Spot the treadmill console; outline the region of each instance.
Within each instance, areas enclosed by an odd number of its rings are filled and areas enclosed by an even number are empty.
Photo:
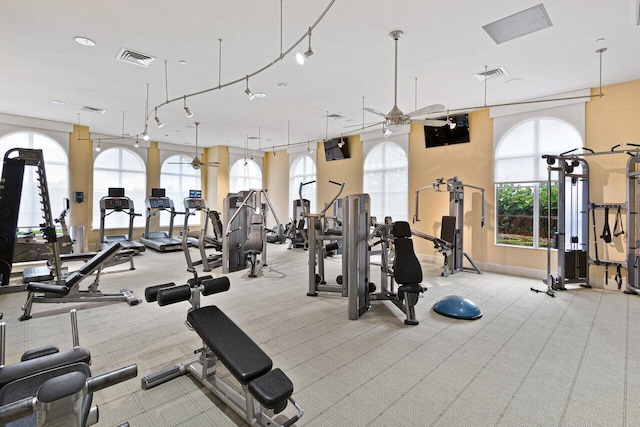
[[[147,199],[147,207],[153,209],[169,209],[173,207],[171,202],[169,198],[165,197],[150,197],[148,198]]]
[[[185,198],[184,200],[185,208],[192,210],[206,210],[206,204],[203,198]]]
[[[101,202],[101,210],[112,210],[121,211],[127,209],[133,209],[133,204],[130,198],[124,197],[103,197],[100,202]]]

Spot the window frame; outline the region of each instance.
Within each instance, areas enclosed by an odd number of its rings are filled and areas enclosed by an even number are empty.
[[[179,182],[178,186],[182,192],[186,194],[183,198],[177,199],[167,192],[167,196],[173,201],[176,212],[184,212],[184,198],[188,196],[188,190],[202,190],[202,176],[201,169],[196,170],[191,165],[193,158],[181,153],[175,153],[167,157],[162,163],[160,167],[160,187],[167,189],[166,182],[162,181],[168,177],[178,177]],[[190,215],[188,225],[197,227],[202,224],[201,215]],[[200,182],[196,188],[184,188],[184,178],[193,178]],[[163,170],[170,162],[179,163],[179,173],[169,172],[163,172]],[[169,227],[169,216],[166,214],[160,216],[160,227]],[[184,220],[177,226],[183,227]],[[192,174],[185,174],[186,171],[194,173]],[[174,227],[177,225],[174,220]]]

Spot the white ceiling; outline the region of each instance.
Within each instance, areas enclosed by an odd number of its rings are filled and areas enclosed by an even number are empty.
[[[638,23],[638,0],[548,0],[543,3],[553,26],[497,46],[481,26],[539,4],[540,0],[451,0],[446,2],[433,0],[337,0],[312,33],[313,55],[303,67],[295,63],[294,52],[308,49],[307,39],[281,61],[248,81],[252,92],[266,92],[267,98],[248,101],[244,82],[187,99],[194,116],[186,119],[181,100],[159,108],[158,115],[166,126],[157,128],[150,113],[149,132],[152,140],[177,144],[194,143],[193,121],[200,121],[199,144],[203,146],[226,145],[243,147],[247,136],[261,136],[261,148],[287,144],[287,125],[290,121],[290,142],[312,141],[354,130],[343,126],[363,123],[362,104],[387,113],[393,105],[394,43],[387,34],[396,28],[405,32],[399,43],[398,106],[405,113],[437,102],[451,109],[484,105],[484,86],[472,74],[501,66],[510,74],[487,82],[487,104],[518,101],[599,86],[599,57],[595,49],[604,46],[602,84],[607,85],[640,78],[640,27]],[[218,86],[219,39],[223,39],[221,77],[222,85],[257,71],[280,56],[280,4],[283,9],[283,52],[298,41],[331,1],[327,0],[278,0],[100,1],[59,0],[4,2],[0,15],[0,113],[88,125],[93,133],[117,135],[125,134],[139,134],[144,128],[146,85],[150,84],[150,109],[166,101],[164,60],[168,70],[168,99],[173,99]],[[158,58],[148,69],[115,60],[122,47]],[[75,35],[91,38],[98,44],[90,49],[74,42]],[[108,110],[103,115],[81,112],[83,105]],[[345,117],[327,122],[325,118],[327,112]],[[376,116],[366,112],[365,122],[378,121]],[[511,78],[523,79],[517,84],[504,84]],[[250,140],[250,148],[257,149],[258,140]],[[53,99],[65,101],[64,105],[51,104]],[[594,42],[604,37],[604,44]]]

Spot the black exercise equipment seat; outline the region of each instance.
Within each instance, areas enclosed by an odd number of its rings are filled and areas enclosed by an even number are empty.
[[[91,372],[87,363],[73,363],[25,376],[15,380],[0,389],[0,406],[9,404],[37,394],[40,401],[45,403],[55,401],[58,396],[71,394],[80,390],[84,387],[86,378],[91,376]],[[37,425],[37,414],[31,415],[3,425],[9,427],[29,427]],[[82,425],[85,425],[92,405],[92,394],[88,394],[83,397],[82,404]],[[48,380],[47,387],[43,387]]]
[[[424,292],[425,288],[420,285],[423,279],[422,269],[419,261],[414,251],[413,242],[410,237],[412,235],[409,223],[404,221],[397,221],[393,223],[392,234],[394,236],[395,256],[393,263],[394,280],[400,285],[398,289],[398,296],[402,299],[405,293],[417,294]]]
[[[99,252],[89,260],[78,270],[70,274],[64,281],[64,285],[58,285],[43,283],[28,283],[26,287],[26,291],[48,293],[60,295],[67,295],[72,287],[79,282],[85,277],[91,274],[101,266],[105,262],[115,255],[122,248],[121,244],[117,242]]]
[[[222,362],[236,379],[243,385],[249,384],[249,389],[254,397],[265,407],[271,409],[275,408],[287,400],[293,394],[293,384],[279,368],[271,371],[272,361],[256,343],[216,306],[209,306],[188,312],[187,321],[212,351]]]
[[[71,350],[53,353],[49,352],[46,355],[38,357],[33,357],[15,364],[0,367],[0,388],[15,380],[46,370],[76,363],[84,363],[89,364],[91,360],[90,351],[82,347],[78,347]]]

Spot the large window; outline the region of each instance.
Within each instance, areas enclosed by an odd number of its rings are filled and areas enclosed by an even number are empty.
[[[289,207],[290,217],[293,217],[293,201],[299,199],[300,184],[316,180],[316,165],[311,157],[303,154],[293,160],[289,172]],[[303,186],[302,191],[302,197],[310,201],[310,212],[316,212],[316,183]]]
[[[408,159],[405,150],[399,145],[393,142],[387,141],[378,144],[369,151],[364,162],[364,168],[363,190],[371,196],[371,216],[376,216],[380,222],[387,216],[391,216],[395,220],[408,220]]]
[[[63,199],[68,197],[69,193],[68,157],[61,145],[49,137],[34,132],[22,132],[8,135],[0,140],[0,152],[4,159],[4,154],[11,148],[22,148],[41,149],[43,153],[48,189],[53,217],[57,217],[63,209]],[[27,166],[25,170],[18,222],[18,227],[28,230],[33,229],[38,230],[43,220],[40,201],[38,181],[35,167]]]
[[[505,134],[497,145],[495,153],[496,212],[496,243],[537,248],[545,247],[549,244],[553,245],[553,235],[557,228],[558,188],[556,174],[552,176],[551,195],[551,218],[547,216],[549,195],[547,161],[541,157],[545,154],[559,154],[566,151],[582,147],[582,139],[576,129],[567,122],[556,119],[539,117],[518,124]],[[548,231],[548,220],[551,220],[551,237]]]
[[[146,176],[146,170],[144,162],[136,153],[124,148],[110,148],[104,150],[97,155],[94,162],[93,185],[93,216],[92,227],[97,230],[100,226],[100,215],[99,202],[102,197],[107,196],[109,187],[121,187],[125,189],[125,195],[133,200],[136,213],[142,213],[142,216],[136,217],[134,225],[140,227],[144,225],[145,218]],[[114,212],[105,219],[105,228],[128,228],[129,216],[119,212]]]
[[[183,212],[184,208],[183,199],[189,196],[189,190],[201,190],[201,171],[194,169],[191,165],[192,158],[182,155],[175,155],[168,158],[162,165],[161,169],[160,186],[166,189],[166,196],[173,201],[176,211]],[[160,214],[160,226],[169,226],[170,216],[166,213]],[[201,220],[200,215],[192,215],[189,219],[189,225],[200,225]],[[180,216],[176,216],[174,226],[181,228],[184,220]]]
[[[229,178],[229,191],[232,193],[236,193],[240,191],[254,189],[262,189],[262,173],[257,163],[250,159],[242,159],[235,162],[230,169]]]

